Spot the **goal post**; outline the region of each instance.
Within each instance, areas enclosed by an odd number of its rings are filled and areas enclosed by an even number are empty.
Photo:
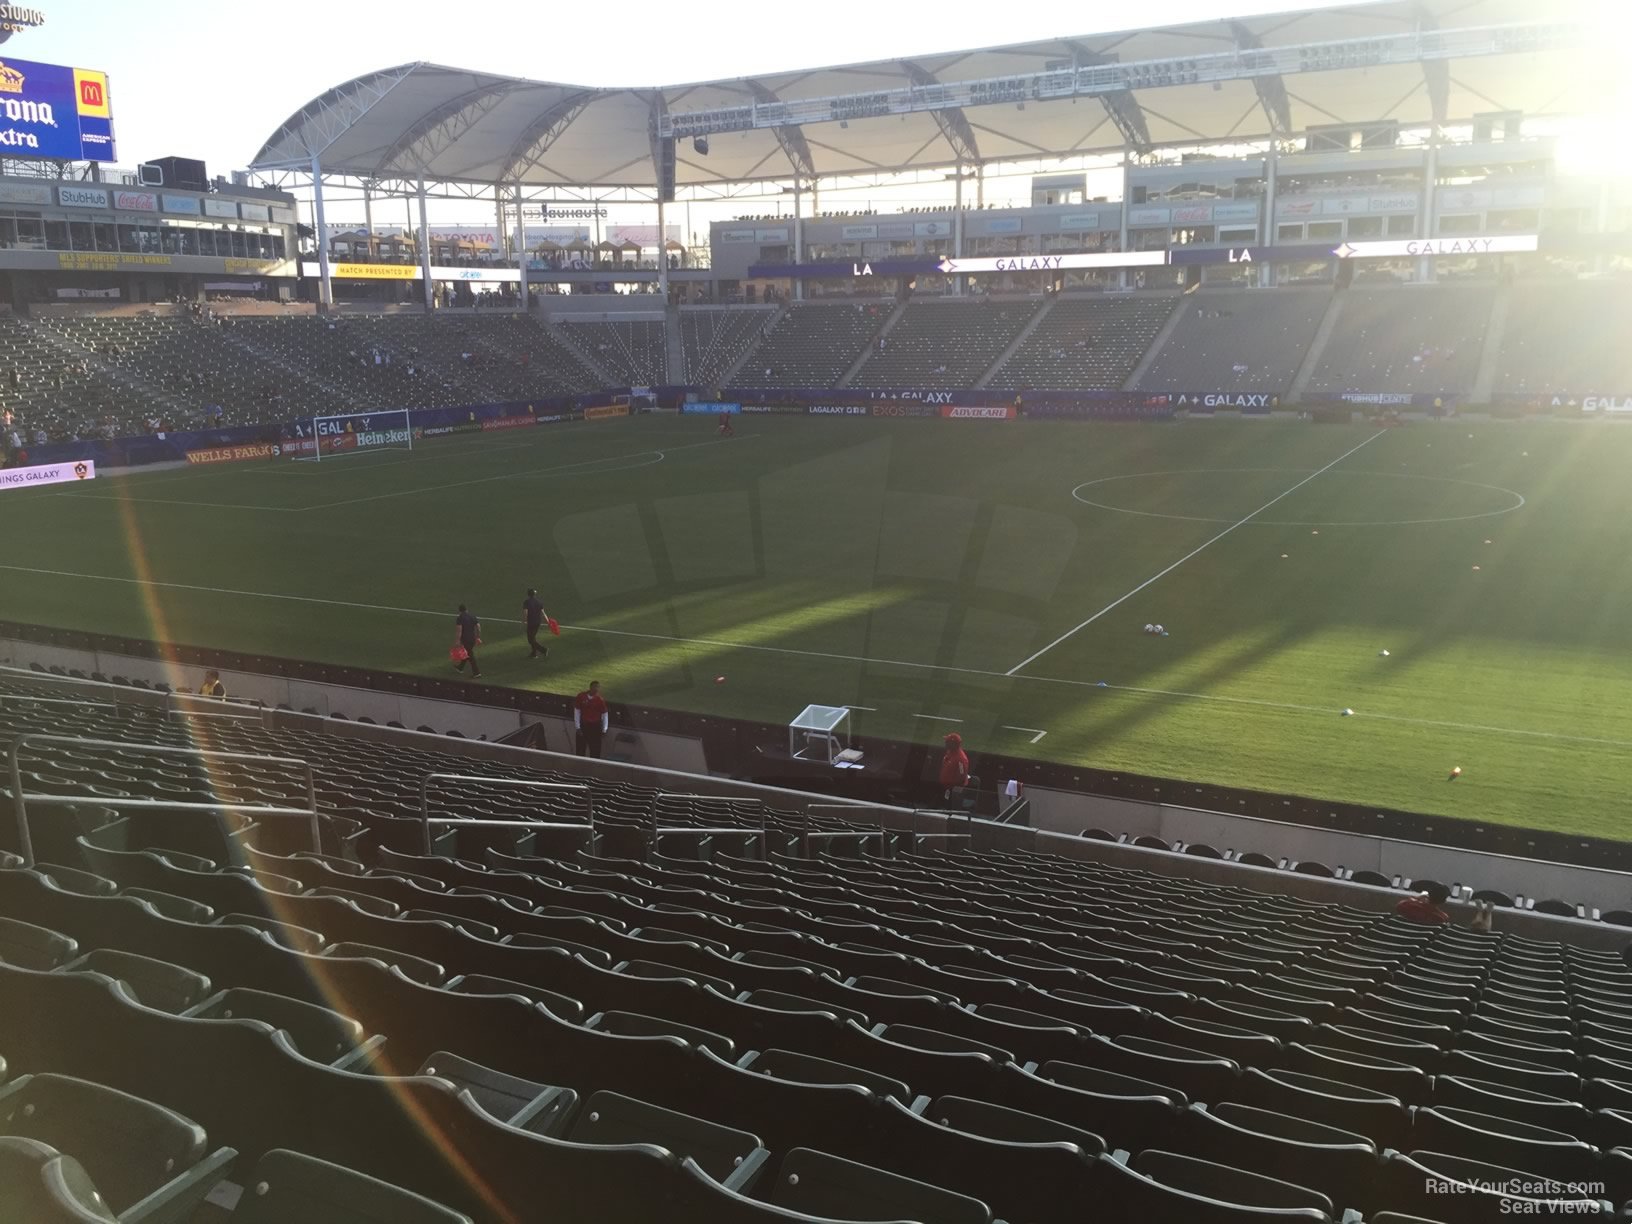
[[[313,462],[384,450],[413,449],[413,432],[408,409],[386,409],[373,412],[311,417],[309,423],[310,435],[316,442],[311,454],[301,454],[300,459]]]

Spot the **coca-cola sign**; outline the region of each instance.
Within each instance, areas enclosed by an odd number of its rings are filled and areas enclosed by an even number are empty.
[[[116,210],[154,212],[159,211],[159,200],[155,193],[119,190],[114,193],[114,202],[113,206]]]

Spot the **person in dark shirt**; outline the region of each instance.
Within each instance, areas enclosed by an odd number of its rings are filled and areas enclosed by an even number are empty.
[[[527,641],[531,649],[529,658],[548,657],[549,646],[539,643],[537,635],[547,617],[544,609],[537,597],[536,589],[528,588],[523,604],[525,629]]]
[[[198,691],[200,695],[221,698],[226,697],[226,691],[220,679],[219,672],[215,669],[211,669],[206,672],[203,682]]]
[[[468,610],[466,604],[460,604],[456,621],[456,645],[463,646],[466,656],[455,663],[455,670],[463,672],[466,662],[470,664],[472,678],[479,678],[482,674],[477,661],[475,651],[480,642],[480,619]]]

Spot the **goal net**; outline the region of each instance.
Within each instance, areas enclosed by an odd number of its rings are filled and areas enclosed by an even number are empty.
[[[317,442],[312,453],[299,456],[304,461],[318,461],[385,450],[413,448],[413,434],[407,409],[373,411],[368,413],[313,417],[310,421],[310,434]]]

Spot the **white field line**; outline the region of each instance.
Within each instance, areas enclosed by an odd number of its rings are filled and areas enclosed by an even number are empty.
[[[1012,676],[1105,615],[1238,529],[1384,434],[1386,430],[1379,431],[1221,531],[1194,549],[1118,598],[1009,669],[1004,675]]]
[[[720,445],[716,438],[705,441],[660,448],[653,448],[581,460],[549,467],[512,471],[458,482],[417,487],[357,498],[292,507],[236,503],[224,503],[145,497],[136,492],[95,493],[77,490],[72,493],[58,493],[53,496],[72,496],[88,499],[220,509],[299,514],[498,481],[568,473],[577,468],[589,468],[607,472],[628,470],[632,467],[654,466],[664,461],[670,453],[695,447]],[[613,467],[606,465],[655,456],[652,462]],[[352,471],[371,470],[394,463],[377,465]],[[751,435],[738,441],[749,441],[760,435]]]
[[[653,448],[620,455],[581,460],[550,467],[498,474],[438,485],[425,486],[301,507],[298,512],[319,511],[499,481],[537,477],[627,459],[631,460],[656,455],[661,463],[669,453],[707,446],[719,446],[720,442],[716,439],[660,449]],[[626,470],[608,467],[608,471]],[[760,435],[750,435],[745,441]]]
[[[1024,733],[1031,734],[1030,743],[1035,744],[1048,734],[1046,730],[1010,725],[1002,725],[1003,729],[1009,729]]]
[[[965,719],[944,716],[940,716],[917,713],[913,715],[914,718],[955,723],[963,723]]]
[[[1240,697],[1036,675],[1019,675],[992,670],[775,646],[640,632],[585,625],[562,625],[575,632],[809,658],[1092,689],[1127,694],[1245,706],[1336,717],[1338,707]],[[428,610],[268,592],[260,592],[1,564],[0,571],[232,596],[253,599],[273,600],[452,620],[447,610]],[[1412,725],[1631,749],[1632,741],[1397,715],[1356,711],[1355,717]],[[490,623],[521,625],[520,619],[493,617]]]

